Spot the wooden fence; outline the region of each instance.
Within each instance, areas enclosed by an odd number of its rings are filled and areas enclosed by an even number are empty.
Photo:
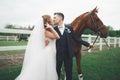
[[[120,47],[120,37],[108,37],[105,39],[108,45],[115,48],[118,47]],[[0,29],[0,33],[4,33],[17,34],[29,34],[32,32],[29,30],[22,30],[8,29]],[[20,46],[14,46],[16,47],[12,46],[12,49],[9,47],[11,46],[1,46],[0,49],[0,51],[11,50],[15,50],[25,49],[26,47],[25,46],[21,46],[21,49]],[[89,42],[89,43],[93,43],[96,37],[96,35],[92,35],[88,34],[90,35],[84,35],[83,33],[82,38],[82,39]],[[96,46],[100,47],[99,48],[99,50],[103,50],[104,46],[106,46],[106,44],[103,39],[104,38],[101,38],[99,37],[96,42],[95,45]],[[17,36],[0,36],[0,40],[7,40],[5,41],[12,40],[17,41],[17,39],[18,41]],[[91,52],[91,50],[87,51],[90,52]]]

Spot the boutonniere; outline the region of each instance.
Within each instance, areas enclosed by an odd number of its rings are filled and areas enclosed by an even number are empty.
[[[71,33],[70,29],[66,27],[65,26],[65,30],[67,33]]]

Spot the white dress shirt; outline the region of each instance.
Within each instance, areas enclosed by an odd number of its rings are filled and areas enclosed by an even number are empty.
[[[65,29],[65,25],[63,24],[62,26],[58,26],[59,30],[61,33],[62,36],[63,34]]]

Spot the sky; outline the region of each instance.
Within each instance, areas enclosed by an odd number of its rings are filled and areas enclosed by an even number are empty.
[[[120,8],[120,0],[0,0],[0,28],[4,28],[6,24],[11,24],[19,26],[26,26],[30,25],[30,26],[34,25],[35,22],[38,21],[41,16],[45,14],[49,14],[52,18],[55,11],[56,12],[60,12],[64,13],[65,17],[64,23],[71,23],[75,18],[83,13],[93,10],[96,6],[99,8],[98,14],[99,18],[103,21],[104,24],[108,26],[112,26],[114,30],[120,30]]]

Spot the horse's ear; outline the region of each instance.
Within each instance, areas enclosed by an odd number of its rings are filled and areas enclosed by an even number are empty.
[[[92,13],[95,13],[93,14],[98,13],[98,9],[100,8],[97,8],[97,5],[92,11]]]

